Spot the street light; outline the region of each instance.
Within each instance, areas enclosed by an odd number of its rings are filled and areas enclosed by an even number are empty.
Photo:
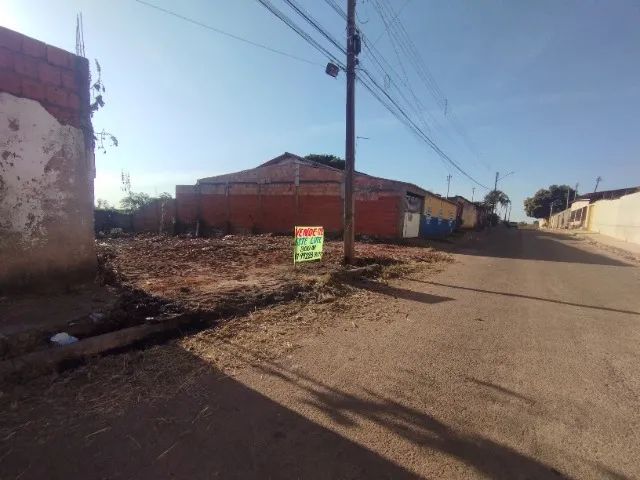
[[[503,179],[508,176],[515,173],[515,171],[512,171],[506,174],[501,177],[499,177],[499,172],[496,172],[496,176],[494,186],[494,190],[497,190],[497,185],[498,181]]]

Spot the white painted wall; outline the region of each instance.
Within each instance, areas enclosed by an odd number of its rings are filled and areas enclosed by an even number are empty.
[[[419,233],[420,217],[420,213],[412,213],[406,212],[405,214],[403,232],[403,238],[413,238],[418,237]]]
[[[86,149],[83,130],[70,126],[62,125],[37,102],[0,92],[0,284],[21,278],[28,283],[39,275],[50,273],[62,273],[80,268],[86,269],[95,263],[93,232],[93,185],[94,171],[92,151]]]
[[[615,200],[600,200],[591,205],[590,221],[588,227],[589,230],[607,235],[630,242],[640,244],[640,192],[628,195]]]

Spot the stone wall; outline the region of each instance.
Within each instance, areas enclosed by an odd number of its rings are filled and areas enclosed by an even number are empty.
[[[89,69],[87,60],[4,28],[0,28],[0,288],[19,288],[54,281],[58,285],[89,278],[94,274],[96,263],[93,234],[93,180],[95,176],[92,133],[89,111]]]

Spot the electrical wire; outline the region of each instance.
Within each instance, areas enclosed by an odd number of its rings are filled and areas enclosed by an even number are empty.
[[[137,3],[164,13],[187,22],[209,30],[219,34],[233,39],[268,51],[277,54],[305,63],[318,66],[324,66],[323,64],[294,55],[268,46],[239,36],[222,30],[189,17],[180,14],[174,11],[169,10],[144,0],[133,0]]]

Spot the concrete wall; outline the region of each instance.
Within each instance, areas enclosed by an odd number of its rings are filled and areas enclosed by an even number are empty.
[[[89,112],[89,72],[87,60],[4,28],[0,28],[0,288],[29,286],[54,278],[60,286],[67,280],[72,281],[90,277],[94,272],[96,263],[93,227],[93,193],[94,165],[92,133]]]
[[[630,242],[640,244],[640,193],[634,193],[615,200],[599,200],[590,206],[589,218],[587,226],[588,230],[600,233]]]
[[[279,162],[232,174],[202,179],[196,186],[176,186],[176,218],[178,230],[194,230],[199,220],[202,233],[213,230],[235,233],[261,233],[265,232],[290,233],[295,225],[322,225],[327,233],[339,233],[342,229],[343,205],[342,172],[334,169],[315,166],[297,161],[293,158],[284,158]],[[403,204],[407,188],[406,184],[358,174],[355,179],[355,233],[386,238],[398,238],[402,236],[404,221],[404,209]]]

